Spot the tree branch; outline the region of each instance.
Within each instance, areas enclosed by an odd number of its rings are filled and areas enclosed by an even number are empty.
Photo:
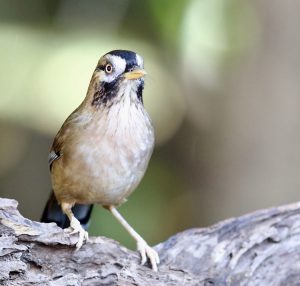
[[[139,265],[140,259],[138,253],[129,250],[112,240],[104,237],[94,237],[77,252],[74,247],[77,239],[76,234],[71,235],[58,227],[53,223],[48,224],[35,222],[22,217],[18,211],[16,201],[7,199],[0,199],[0,285],[7,285],[219,285],[296,285],[300,280],[300,203],[259,211],[237,218],[227,220],[207,228],[195,228],[177,234],[155,247],[160,254],[161,262],[159,272],[155,273],[148,267]]]

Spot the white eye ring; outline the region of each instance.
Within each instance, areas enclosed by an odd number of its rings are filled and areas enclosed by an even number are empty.
[[[110,64],[106,64],[105,68],[105,72],[109,74],[112,73],[113,70],[113,66]]]

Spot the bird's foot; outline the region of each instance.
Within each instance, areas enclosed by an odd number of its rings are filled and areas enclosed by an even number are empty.
[[[79,237],[78,236],[78,241],[76,245],[76,249],[79,250],[82,246],[84,242],[84,241],[88,241],[88,232],[84,230],[80,223],[76,218],[72,219],[70,223],[70,227],[72,230],[71,234],[75,234],[78,233]]]
[[[141,263],[143,266],[146,262],[148,257],[150,261],[153,271],[157,272],[158,269],[156,265],[160,263],[160,260],[157,252],[146,243],[146,241],[142,240],[138,240],[137,243],[137,250],[140,252],[141,256]]]

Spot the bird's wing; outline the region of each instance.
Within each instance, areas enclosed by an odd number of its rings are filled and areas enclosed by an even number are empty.
[[[53,162],[61,157],[61,156],[60,152],[57,152],[53,150],[51,150],[48,156],[48,162],[50,170],[51,172]]]
[[[62,130],[64,129],[61,129],[57,134],[53,142],[50,152],[48,156],[48,162],[50,170],[51,171],[53,164],[53,162],[61,158],[62,154],[62,144],[63,146],[62,137]]]
[[[66,132],[72,130],[74,131],[74,128],[78,129],[80,127],[84,126],[85,124],[90,122],[91,118],[91,117],[84,116],[80,116],[80,113],[78,113],[79,107],[78,108],[74,110],[66,120],[57,134],[54,139],[48,158],[48,163],[51,171],[52,166],[54,161],[60,159],[63,155],[64,146],[66,141],[70,141],[65,137]],[[72,133],[74,132],[70,132],[68,133]]]

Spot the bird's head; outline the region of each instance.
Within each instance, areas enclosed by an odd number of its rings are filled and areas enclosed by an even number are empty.
[[[97,107],[103,105],[110,105],[121,100],[122,97],[126,96],[130,96],[142,103],[142,93],[144,86],[144,77],[146,73],[143,67],[143,58],[137,54],[131,51],[121,50],[114,50],[101,57],[93,74],[88,94],[89,93],[92,98],[91,104]]]

